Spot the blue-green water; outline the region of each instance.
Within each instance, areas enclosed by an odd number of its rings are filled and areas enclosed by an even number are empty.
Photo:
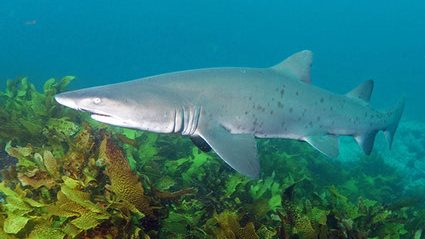
[[[327,218],[325,225],[331,229],[332,220],[354,223],[354,230],[345,233],[355,239],[357,229],[374,238],[390,234],[387,228],[404,227],[396,230],[401,238],[409,238],[416,234],[418,238],[425,238],[421,233],[425,228],[423,201],[425,197],[425,110],[423,96],[425,85],[425,0],[399,1],[347,1],[285,1],[281,0],[259,1],[226,0],[178,1],[92,1],[2,0],[0,6],[0,93],[6,87],[6,80],[26,76],[41,90],[44,82],[49,78],[73,75],[77,77],[66,89],[75,89],[124,81],[167,72],[206,67],[227,66],[267,67],[275,64],[292,54],[304,49],[311,49],[314,54],[312,81],[314,85],[339,93],[345,93],[369,78],[376,82],[371,105],[380,109],[392,108],[401,96],[406,97],[406,108],[391,151],[382,136],[378,135],[372,156],[366,158],[351,137],[342,139],[340,157],[336,160],[326,159],[306,144],[278,140],[259,140],[258,145],[262,168],[261,179],[251,181],[242,177],[229,168],[213,154],[199,154],[187,139],[181,137],[157,136],[110,127],[106,130],[115,136],[134,170],[138,171],[150,198],[157,199],[153,187],[173,191],[194,187],[197,192],[183,200],[154,202],[152,206],[162,208],[153,226],[135,216],[130,224],[149,234],[153,238],[182,238],[186,234],[196,238],[217,233],[208,223],[215,213],[234,212],[240,214],[239,223],[255,222],[255,232],[263,236],[265,228],[272,231],[285,222],[277,212],[294,213],[285,207],[285,189],[291,182],[310,181],[298,187],[300,215],[309,217],[312,225],[324,225],[308,208],[312,208],[323,215],[326,207]],[[68,140],[78,140],[69,135],[58,144],[54,126],[64,127],[63,123],[54,122],[64,116],[68,125],[80,124],[88,120],[86,115],[55,108],[40,109],[36,107],[32,113],[24,108],[32,106],[31,90],[26,89],[19,93],[0,94],[0,169],[4,170],[22,160],[5,147],[35,145],[29,160],[39,160],[46,149],[52,151],[59,162],[67,160],[58,156],[73,151]],[[358,217],[332,214],[332,210],[343,211],[351,207],[338,205],[326,197],[328,193],[338,198],[350,198],[359,209],[363,204],[356,205],[356,200],[374,200],[380,205],[372,217],[376,224],[361,219],[364,215]],[[54,189],[33,190],[22,181],[22,174],[34,175],[34,165],[18,168],[19,178],[10,179],[12,173],[1,171],[0,182],[7,181],[10,188],[18,183],[32,190],[29,197],[47,203],[55,203],[56,194],[63,182],[57,178]],[[64,225],[75,218],[50,217],[51,222],[69,237]],[[0,225],[4,225],[3,215],[10,214],[1,204],[9,195],[0,187]],[[94,198],[106,198],[103,189],[85,185],[84,192],[91,192]],[[103,127],[92,123],[95,148],[103,136]],[[18,239],[35,231],[27,226],[20,228]],[[71,166],[63,164],[61,174],[74,176]],[[107,226],[112,217],[97,221]],[[269,208],[267,212],[259,213],[264,205],[265,201]],[[24,215],[35,215],[31,220],[41,215],[32,211]],[[36,168],[47,173],[46,165]],[[98,148],[90,150],[96,158]],[[282,234],[269,238],[286,238]],[[99,174],[103,175],[103,168],[99,167]],[[347,231],[347,227],[333,231]],[[97,231],[90,228],[83,233]],[[81,175],[74,179],[84,181]],[[364,225],[373,225],[375,231]],[[286,223],[296,229],[296,224]],[[323,201],[317,202],[318,195]],[[105,203],[100,199],[96,203]]]
[[[110,1],[32,1],[28,0],[10,1],[0,2],[0,79],[13,78],[24,74],[40,83],[51,76],[76,75],[79,79],[72,84],[73,88],[118,82],[170,71],[213,66],[270,66],[298,50],[311,49],[315,54],[313,80],[316,85],[343,93],[366,79],[375,79],[376,85],[373,100],[379,106],[389,106],[401,95],[406,95],[408,103],[406,115],[423,119],[425,112],[424,107],[418,107],[423,101],[421,97],[425,76],[425,4],[422,0],[402,1],[307,1],[227,1],[221,0],[187,1],[127,1],[123,3]]]

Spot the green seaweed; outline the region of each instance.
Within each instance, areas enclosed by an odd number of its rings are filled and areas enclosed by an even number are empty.
[[[14,80],[8,80],[6,91],[1,93],[0,124],[0,144],[12,140],[22,143],[21,141],[31,142],[32,144],[39,145],[57,138],[55,137],[65,132],[69,134],[72,127],[75,134],[77,125],[71,119],[73,114],[69,114],[64,108],[57,105],[53,98],[54,94],[61,92],[75,77],[67,76],[58,81],[54,79],[50,79],[45,85],[43,94],[36,90],[34,85],[30,84],[27,78],[21,78]],[[57,140],[63,139],[63,137],[59,137]]]
[[[256,180],[249,179],[235,172],[214,154],[201,152],[187,138],[174,135],[155,134],[105,125],[91,120],[86,114],[74,112],[56,104],[53,98],[55,94],[63,91],[74,78],[65,76],[62,80],[49,79],[44,85],[41,93],[25,78],[7,81],[6,88],[0,95],[0,144],[3,151],[0,155],[0,161],[5,162],[1,171],[0,194],[0,238],[249,238],[423,238],[425,210],[416,196],[403,195],[403,179],[397,170],[386,164],[382,156],[376,153],[369,156],[359,156],[356,161],[344,162],[329,159],[322,156],[305,143],[286,140],[257,140],[262,169],[260,178]]]

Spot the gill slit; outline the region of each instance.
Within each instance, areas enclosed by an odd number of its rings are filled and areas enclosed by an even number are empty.
[[[177,118],[177,109],[174,109],[174,119],[173,117],[174,120],[172,132],[176,132]]]
[[[181,133],[183,135],[193,135],[197,129],[199,121],[201,110],[202,112],[202,107],[192,106],[184,107],[186,106],[181,106],[181,107],[175,110],[174,124],[173,131],[173,132],[177,133]]]

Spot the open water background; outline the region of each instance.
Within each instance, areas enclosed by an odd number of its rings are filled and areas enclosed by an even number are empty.
[[[111,1],[93,0],[89,1],[3,0],[0,4],[0,81],[26,75],[39,86],[48,78],[74,74],[79,78],[70,85],[74,89],[129,80],[160,73],[195,68],[219,66],[242,66],[265,67],[275,64],[291,54],[302,49],[311,49],[315,54],[312,80],[317,85],[342,94],[366,79],[374,79],[376,83],[372,103],[379,108],[390,108],[402,94],[407,98],[406,119],[425,120],[423,93],[425,85],[425,0],[393,1],[343,0],[324,1],[302,0],[298,1],[276,0],[263,1],[241,0],[211,0],[191,1],[187,0],[173,1],[169,0],[149,1],[145,0]]]

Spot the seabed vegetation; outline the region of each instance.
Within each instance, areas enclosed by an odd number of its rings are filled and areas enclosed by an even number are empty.
[[[9,80],[4,91],[0,93],[0,201],[0,238],[60,239],[68,238],[196,238],[244,239],[305,238],[424,238],[425,218],[424,200],[416,195],[404,194],[403,177],[377,153],[348,162],[333,160],[324,157],[304,143],[285,140],[257,140],[262,169],[260,180],[252,180],[240,175],[230,168],[213,153],[203,153],[190,143],[189,139],[181,136],[156,134],[114,127],[95,122],[86,114],[65,108],[55,103],[53,96],[57,93],[63,91],[74,78],[68,76],[59,80],[51,79],[45,82],[42,92],[37,91],[27,78]]]

